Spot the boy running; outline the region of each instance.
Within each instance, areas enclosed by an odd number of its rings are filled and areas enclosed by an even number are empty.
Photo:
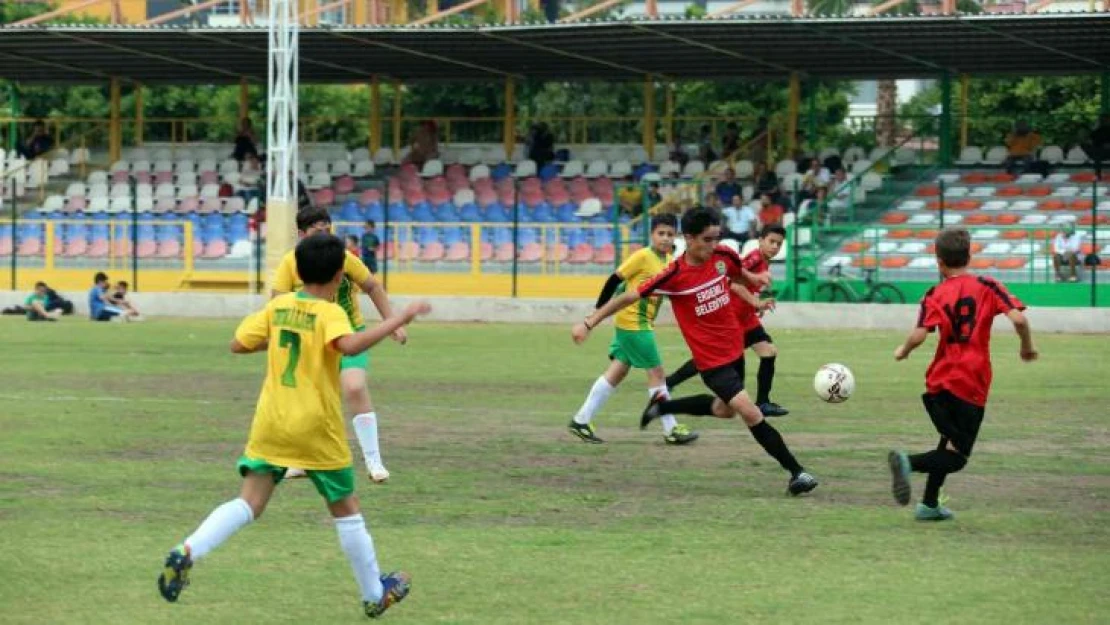
[[[402,316],[390,317],[373,329],[354,332],[347,313],[332,301],[345,278],[343,242],[330,234],[317,234],[300,241],[294,253],[304,285],[302,291],[273,298],[264,309],[242,320],[231,343],[231,352],[241,354],[267,350],[267,372],[245,450],[237,465],[243,481],[239,497],[216,508],[188,538],[169,553],[157,584],[164,599],[174,603],[188,584],[191,566],[261,515],[289,466],[304,467],[334,518],[342,549],[350,562],[362,594],[364,613],[373,619],[409,594],[410,577],[402,572],[381,576],[372,542],[354,493],[356,480],[341,411],[339,362],[341,355],[358,355],[431,308],[424,301],[409,305]]]
[[[582,343],[598,323],[641,298],[657,295],[669,296],[679,328],[693,355],[694,361],[704,383],[716,396],[712,406],[715,413],[723,417],[739,414],[756,440],[791,476],[787,490],[793,495],[809,492],[818,486],[817,480],[803,469],[788,449],[780,434],[765,419],[743,388],[743,344],[739,321],[733,308],[730,281],[764,285],[770,280],[767,275],[756,275],[745,269],[738,254],[729,248],[719,245],[721,237],[720,219],[714,211],[699,207],[684,213],[681,224],[686,243],[686,253],[674,261],[662,272],[632,291],[615,298],[588,316],[571,330],[575,343]]]
[[[632,368],[644,369],[647,375],[649,399],[659,394],[669,398],[664,381],[665,374],[655,340],[654,324],[661,302],[660,297],[648,297],[617,312],[615,335],[609,350],[610,364],[606,371],[595,381],[585,401],[568,425],[570,432],[586,442],[598,444],[605,442],[595,434],[591,420]],[[615,294],[634,289],[664,269],[671,262],[677,219],[672,215],[659,215],[651,219],[651,247],[641,249],[629,256],[608,279],[600,293],[595,308],[602,308]],[[662,415],[664,441],[669,444],[685,444],[698,439],[698,434],[682,424],[678,424],[672,415]]]
[[[765,311],[774,309],[775,302],[774,298],[758,299],[764,287],[760,285],[737,285],[733,288],[745,289],[755,296],[754,304],[740,293],[735,303],[737,313],[743,333],[743,344],[753,350],[760,359],[757,377],[757,391],[756,404],[764,415],[770,417],[785,416],[789,413],[786,409],[770,400],[770,394],[774,379],[777,350],[771,337],[762,325],[761,318]],[[780,251],[786,236],[785,229],[779,225],[765,225],[759,234],[759,246],[742,258],[744,268],[754,274],[769,274],[771,261]],[[666,378],[667,388],[672,390],[687,379],[694,377],[698,373],[692,359]]]
[[[348,416],[353,415],[352,424],[361,449],[370,479],[376,483],[386,482],[390,475],[381,458],[378,436],[377,416],[373,409],[367,383],[368,351],[353,355],[344,355],[341,360],[341,379],[344,402]],[[344,309],[353,327],[359,331],[365,327],[358,298],[359,289],[368,295],[384,320],[392,315],[392,310],[385,290],[358,256],[348,252],[345,256],[343,277],[338,288],[335,301]],[[275,273],[272,288],[272,298],[293,291],[301,284],[295,254],[291,251],[284,256]],[[303,238],[313,234],[331,232],[331,217],[325,208],[309,208],[298,213],[296,219],[299,236]],[[399,327],[393,334],[394,339],[403,344],[407,339],[404,329]],[[304,477],[304,472],[297,468],[291,470],[289,477]]]
[[[939,494],[947,475],[959,471],[967,464],[981,425],[992,377],[989,343],[994,316],[1002,314],[1010,320],[1020,339],[1019,357],[1027,363],[1038,358],[1022,303],[991,277],[973,275],[967,269],[970,260],[971,238],[967,229],[948,228],[940,232],[935,239],[936,258],[942,281],[926,293],[921,302],[916,326],[894,353],[895,361],[903,361],[925,341],[928,333],[937,330],[940,334],[935,355],[926,373],[926,392],[922,397],[925,409],[941,437],[936,450],[908,456],[904,451],[891,451],[888,456],[895,501],[904,506],[911,500],[910,471],[928,474],[923,497],[915,512],[915,518],[923,521],[952,519],[955,515],[940,503]]]

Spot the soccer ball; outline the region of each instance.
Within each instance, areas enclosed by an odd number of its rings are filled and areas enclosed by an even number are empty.
[[[854,390],[854,377],[850,369],[841,364],[831,363],[820,367],[814,379],[814,390],[823,401],[830,403],[840,403],[848,400]]]

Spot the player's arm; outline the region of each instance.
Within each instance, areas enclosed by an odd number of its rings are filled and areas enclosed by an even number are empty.
[[[932,289],[921,299],[918,317],[915,326],[900,346],[895,351],[894,355],[896,361],[904,360],[926,340],[929,332],[939,324],[938,313],[930,298]]]
[[[267,311],[263,310],[247,316],[240,324],[230,344],[230,352],[237,354],[249,354],[264,350],[268,347],[269,329]]]
[[[895,359],[899,361],[906,359],[915,350],[924,343],[928,335],[928,330],[923,327],[915,327],[909,334],[904,341],[895,351]]]
[[[345,355],[353,355],[360,354],[393,334],[399,329],[411,322],[417,317],[429,313],[431,308],[429,303],[422,301],[417,301],[408,305],[402,314],[390,317],[375,326],[356,333],[343,335],[335,339],[332,344],[336,350]]]
[[[1020,339],[1020,356],[1023,361],[1032,361],[1037,359],[1038,353],[1032,339],[1031,328],[1027,318],[1020,309],[1014,308],[1006,313]]]
[[[360,287],[367,295],[383,320],[393,317],[393,311],[387,294],[383,286],[373,275],[365,264],[356,255],[348,254],[345,263],[345,270],[352,281]],[[408,340],[403,325],[395,329],[393,333],[393,339],[403,344]]]
[[[734,281],[741,281],[751,286],[762,287],[768,286],[771,282],[771,275],[769,271],[760,273],[754,273],[744,266],[743,259],[733,249],[723,246],[718,246],[717,251],[724,256],[728,263],[728,274]]]
[[[775,305],[775,301],[772,297],[762,301],[757,295],[738,283],[733,282],[730,287],[731,291],[744,302],[752,307],[761,313],[767,310],[773,309]]]
[[[636,302],[642,297],[638,291],[630,291],[610,300],[590,314],[581,322],[575,325],[572,331],[572,337],[576,343],[584,342],[590,331],[603,321],[620,310]]]
[[[289,255],[283,258],[275,272],[271,289],[271,299],[275,298],[280,295],[293,291],[297,276],[295,269],[295,263]]]
[[[618,270],[609,276],[602,288],[595,304],[595,309],[599,309],[610,301],[616,291],[625,279]]]

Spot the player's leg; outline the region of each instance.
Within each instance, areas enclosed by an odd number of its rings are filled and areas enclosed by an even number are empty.
[[[355,356],[344,356],[341,360],[340,380],[346,414],[351,415],[351,422],[362,453],[367,473],[373,483],[382,483],[389,479],[389,472],[385,467],[381,456],[378,432],[378,416],[374,410],[367,382],[367,371],[369,364],[369,350]]]
[[[610,364],[606,370],[593,384],[585,400],[568,425],[569,431],[582,440],[589,443],[599,444],[605,442],[596,435],[592,421],[598,410],[604,405],[618,385],[625,379],[631,368],[628,358],[617,346],[615,340],[610,353]]]
[[[262,460],[243,457],[239,460],[238,469],[243,478],[239,497],[223,504],[213,510],[193,533],[169,553],[158,581],[159,591],[167,601],[174,602],[189,583],[189,572],[195,562],[204,557],[241,529],[261,516],[273,493],[276,486],[281,480],[285,472],[284,468],[271,465]]]
[[[355,473],[352,466],[344,469],[329,471],[309,471],[308,476],[324,498],[333,517],[341,548],[349,561],[360,591],[364,611],[370,618],[376,618],[408,595],[410,587],[410,578],[407,573],[397,572],[382,576],[377,560],[373,541],[360,510],[358,498],[355,494]]]
[[[813,490],[819,484],[813,476],[806,472],[790,451],[779,432],[769,424],[743,388],[744,362],[742,357],[732,364],[710,370],[702,373],[703,382],[723,401],[727,398],[727,405],[744,421],[753,437],[791,476],[788,486],[788,492],[794,496]]]
[[[777,356],[777,347],[773,344],[773,340],[761,324],[745,333],[745,345],[749,346],[759,358],[759,366],[757,376],[757,394],[755,402],[765,417],[787,416],[788,410],[771,401],[770,396],[775,373],[775,364]]]
[[[697,376],[698,372],[693,360],[689,359],[673,372],[666,378],[666,384],[667,388],[672,390],[687,380]]]
[[[666,444],[680,445],[694,442],[700,435],[696,432],[691,430],[688,426],[678,423],[673,414],[663,413],[659,416],[664,432],[664,440]],[[665,382],[665,369],[660,365],[646,370],[648,385],[649,406],[658,401],[664,401],[670,398],[669,392]]]

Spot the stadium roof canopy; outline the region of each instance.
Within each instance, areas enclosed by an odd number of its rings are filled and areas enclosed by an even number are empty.
[[[782,79],[792,71],[813,78],[893,78],[934,77],[945,71],[975,75],[1069,75],[1110,72],[1110,12],[1015,15],[811,18],[763,17],[591,21],[578,23],[475,26],[375,26],[302,28],[300,42],[300,81],[306,83],[363,83],[376,76],[407,81],[477,81],[506,78],[549,80],[639,80],[649,73],[661,79]],[[197,84],[266,81],[268,35],[265,27],[202,28],[175,26],[12,26],[0,28],[0,77],[31,84],[103,82],[112,76],[149,84]]]

